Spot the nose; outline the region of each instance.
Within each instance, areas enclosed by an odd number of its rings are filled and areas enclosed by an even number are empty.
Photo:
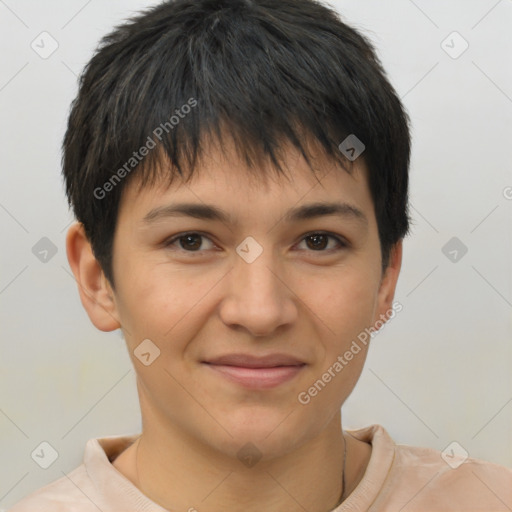
[[[243,328],[256,337],[270,336],[279,328],[283,329],[296,321],[298,317],[297,299],[293,291],[293,285],[287,281],[281,266],[274,262],[270,251],[265,251],[254,261],[249,263],[240,257],[236,257],[233,270],[228,274],[226,284],[226,294],[220,306],[220,315],[223,322],[231,328]]]

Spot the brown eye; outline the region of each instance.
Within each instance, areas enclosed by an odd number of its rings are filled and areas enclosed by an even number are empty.
[[[198,250],[200,248],[202,243],[202,239],[201,235],[194,234],[190,234],[181,237],[178,239],[180,242],[180,246],[184,249]]]
[[[308,247],[316,250],[317,249],[325,249],[326,246],[328,242],[328,236],[320,234],[314,234],[316,235],[311,235],[305,238],[311,243],[307,243]]]
[[[327,253],[338,250],[348,247],[348,244],[345,242],[340,237],[326,233],[312,233],[303,237],[303,241],[305,241],[307,249],[311,251],[318,252],[327,252]],[[335,247],[328,248],[330,240],[334,240],[336,243]]]
[[[193,252],[201,253],[214,245],[208,237],[200,233],[191,232],[189,233],[183,233],[172,238],[165,242],[164,246],[173,250],[192,253]],[[212,246],[204,248],[204,242],[206,239]]]

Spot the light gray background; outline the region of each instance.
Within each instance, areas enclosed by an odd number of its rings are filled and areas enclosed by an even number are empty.
[[[341,0],[333,2],[350,24],[366,32],[375,43],[384,66],[410,114],[413,127],[411,182],[413,233],[405,242],[404,261],[396,297],[404,308],[374,340],[363,376],[344,409],[344,428],[358,428],[375,422],[385,426],[397,442],[443,449],[455,439],[472,456],[512,467],[512,272],[512,127],[512,0],[486,0],[430,2],[419,0]],[[0,68],[0,227],[1,231],[0,300],[0,508],[7,508],[29,492],[66,474],[80,463],[85,443],[91,437],[140,432],[140,423],[134,373],[119,331],[106,334],[95,329],[83,309],[65,255],[65,233],[73,217],[68,211],[60,175],[60,148],[70,103],[77,91],[77,77],[102,35],[135,10],[157,3],[140,0],[71,0],[65,1],[0,0],[1,63]],[[29,455],[44,440],[59,452],[58,460],[47,470],[41,469]],[[49,32],[60,46],[48,59],[42,59],[30,46],[43,30]],[[455,30],[469,43],[469,48],[457,58],[450,57],[440,44]],[[45,236],[57,247],[57,253],[44,264],[31,252],[34,245]],[[441,250],[455,236],[469,249],[454,263]],[[462,41],[451,35],[443,46],[453,54],[460,50]]]

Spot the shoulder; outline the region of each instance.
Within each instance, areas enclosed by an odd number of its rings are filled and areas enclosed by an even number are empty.
[[[111,436],[97,439],[90,439],[86,444],[84,452],[83,463],[71,472],[67,474],[63,473],[63,477],[33,492],[17,503],[7,512],[96,512],[109,509],[108,503],[116,503],[131,504],[133,499],[141,501],[140,492],[113,467],[110,461],[115,459],[135,440],[136,436]]]
[[[512,469],[489,462],[469,457],[465,453],[450,449],[443,452],[434,449],[400,445],[396,445],[394,463],[390,475],[397,486],[404,488],[404,497],[410,505],[411,509],[420,510],[455,510],[488,511],[510,510],[512,506]]]
[[[380,425],[377,424],[349,432],[357,438],[372,445],[372,453],[363,480],[353,493],[353,503],[362,503],[372,511],[400,510],[404,512],[469,512],[510,512],[512,508],[512,469],[468,456],[467,452],[458,443],[453,443],[442,452],[432,448],[396,444],[386,430]]]
[[[31,493],[7,511],[10,512],[98,512],[98,508],[101,504],[94,504],[94,495],[89,499],[90,492],[87,473],[83,464],[65,476]]]

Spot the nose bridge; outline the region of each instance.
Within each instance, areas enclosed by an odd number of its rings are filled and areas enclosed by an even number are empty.
[[[281,265],[276,259],[274,251],[262,247],[254,238],[248,237],[238,247],[233,270],[230,274],[228,295],[224,298],[221,315],[226,324],[243,326],[254,335],[264,335],[270,333],[281,325],[292,322],[296,315],[296,310],[290,290],[282,281],[280,274]]]
[[[250,300],[251,302],[262,303],[273,299],[276,294],[282,294],[283,290],[281,290],[282,284],[275,275],[278,273],[274,255],[269,250],[250,263],[244,260],[238,261],[235,266],[234,278],[237,295],[244,300]]]

